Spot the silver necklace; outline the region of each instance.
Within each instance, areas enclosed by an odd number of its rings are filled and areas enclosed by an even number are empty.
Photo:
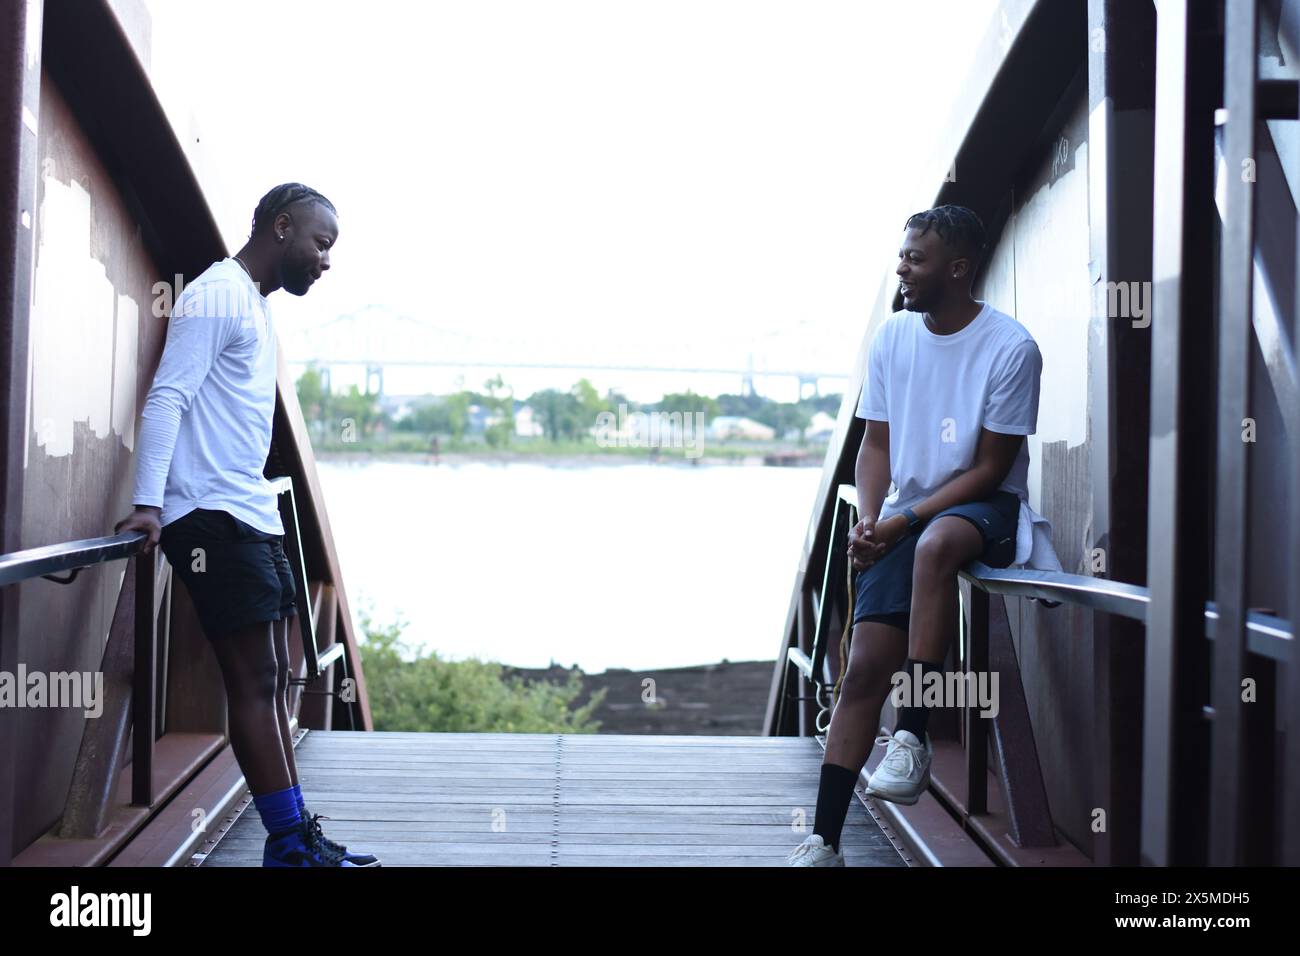
[[[251,270],[247,266],[238,256],[234,256],[233,259],[241,265],[241,266],[248,275],[251,280]]]

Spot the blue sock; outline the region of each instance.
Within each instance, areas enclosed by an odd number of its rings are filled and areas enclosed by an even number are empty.
[[[294,788],[288,788],[283,790],[254,797],[254,803],[268,832],[272,834],[293,830],[301,824],[300,811],[294,793]]]
[[[290,788],[295,797],[300,816],[305,816],[305,804],[300,784],[295,784]]]

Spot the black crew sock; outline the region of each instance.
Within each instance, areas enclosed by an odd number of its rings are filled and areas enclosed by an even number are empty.
[[[814,834],[822,837],[824,843],[838,853],[843,826],[859,774],[842,766],[824,763],[822,767],[814,823]]]
[[[915,735],[923,746],[929,717],[929,708],[924,706],[913,706],[910,701],[900,708],[895,733],[906,730]],[[943,674],[943,664],[908,658],[903,669],[909,679],[913,700],[920,702],[924,686],[923,681],[929,673],[936,672]],[[920,679],[918,680],[917,669],[918,665],[920,669]]]

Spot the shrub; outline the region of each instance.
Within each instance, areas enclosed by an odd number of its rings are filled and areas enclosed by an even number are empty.
[[[412,652],[401,640],[401,624],[377,626],[363,613],[364,640],[360,652],[375,730],[413,732],[596,733],[600,725],[590,717],[607,692],[600,689],[586,705],[572,706],[583,690],[580,675],[572,672],[564,685],[548,681],[526,682],[518,677],[503,677],[501,664],[476,660],[448,661],[431,652],[417,652],[409,659],[403,658]]]

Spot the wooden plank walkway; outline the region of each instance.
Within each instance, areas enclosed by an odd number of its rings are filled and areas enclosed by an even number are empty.
[[[313,732],[300,739],[296,757],[309,810],[332,818],[324,823],[327,835],[352,848],[376,853],[387,866],[462,865],[521,866],[779,866],[812,827],[822,750],[813,738],[596,735]],[[903,866],[902,858],[856,798],[850,808],[843,844],[848,866]],[[251,804],[202,863],[208,866],[260,866],[265,832]],[[807,831],[794,829],[801,818]]]

